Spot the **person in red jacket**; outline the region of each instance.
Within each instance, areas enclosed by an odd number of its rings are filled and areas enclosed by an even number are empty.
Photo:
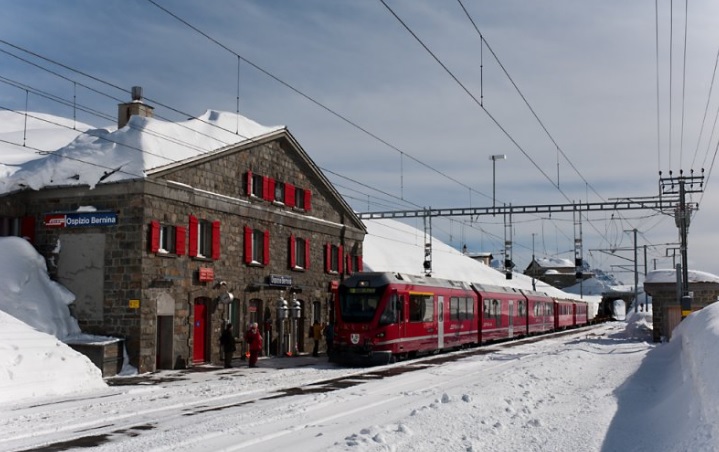
[[[261,354],[263,340],[258,328],[258,323],[252,323],[249,330],[245,333],[245,341],[248,345],[250,353],[249,362],[249,368],[257,367],[257,362],[260,352]]]

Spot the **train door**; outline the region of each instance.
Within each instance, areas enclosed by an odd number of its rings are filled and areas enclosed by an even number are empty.
[[[509,300],[508,303],[508,338],[512,338],[513,336],[514,318],[514,300]]]
[[[398,292],[394,301],[396,305],[397,325],[397,339],[403,339],[406,337],[406,324],[408,316],[407,313],[409,296],[409,292]],[[398,343],[398,353],[404,353],[404,341],[400,340]]]
[[[438,311],[437,314],[437,322],[438,342],[437,346],[439,350],[444,348],[444,297],[440,295],[437,300]]]

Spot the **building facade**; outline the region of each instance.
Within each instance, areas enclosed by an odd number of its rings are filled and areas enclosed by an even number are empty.
[[[343,276],[362,269],[362,243],[366,230],[359,219],[286,128],[262,136],[146,172],[145,178],[87,186],[69,186],[17,191],[0,196],[0,214],[5,234],[26,236],[47,259],[50,275],[77,295],[71,309],[83,332],[124,338],[130,363],[141,372],[221,362],[218,339],[225,324],[230,321],[239,344],[237,353],[243,353],[241,339],[249,322],[257,322],[265,339],[265,353],[288,354],[307,351],[309,326],[315,321],[330,322],[333,291]]]

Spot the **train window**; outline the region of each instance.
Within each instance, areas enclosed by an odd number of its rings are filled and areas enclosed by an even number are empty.
[[[501,318],[501,303],[497,300],[492,300],[492,306],[491,317],[494,317],[497,322],[499,322]]]
[[[371,290],[367,293],[341,293],[340,300],[340,314],[343,321],[348,322],[365,322],[373,319],[377,308],[380,294]]]
[[[403,320],[402,317],[403,310],[402,307],[401,298],[395,293],[390,297],[380,318],[379,323],[381,325],[385,325],[389,324],[396,323]]]
[[[434,312],[434,300],[432,295],[416,294],[410,294],[409,307],[410,312],[409,315],[409,321],[414,322],[430,322],[433,320]]]
[[[451,297],[450,300],[450,320],[454,321],[461,320],[460,305],[460,299],[456,297]]]
[[[462,320],[468,320],[473,318],[473,299],[469,297],[467,298],[459,298],[459,318]]]
[[[526,312],[527,314],[525,300],[519,300],[518,303],[517,312],[518,310],[518,316],[522,317],[526,317]]]

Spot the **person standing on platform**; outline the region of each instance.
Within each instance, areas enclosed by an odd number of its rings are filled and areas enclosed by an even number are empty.
[[[222,333],[220,338],[220,342],[221,346],[224,356],[224,368],[231,368],[233,355],[236,350],[235,339],[233,335],[232,328],[232,324],[228,323]]]
[[[254,322],[256,323],[252,323],[250,328],[245,335],[245,340],[248,345],[249,350],[250,354],[249,359],[249,368],[257,367],[257,361],[260,354],[262,350],[263,341],[261,333],[259,332],[258,323]]]
[[[321,340],[323,332],[323,328],[319,321],[315,321],[312,327],[312,337],[314,341],[313,351],[312,355],[315,357],[319,356],[319,344]]]

